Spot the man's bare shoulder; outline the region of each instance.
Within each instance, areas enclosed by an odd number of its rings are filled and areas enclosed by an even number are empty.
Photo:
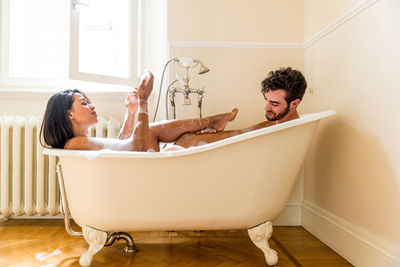
[[[265,122],[261,122],[255,125],[257,128],[263,128],[271,126],[277,124],[273,121],[263,121]]]

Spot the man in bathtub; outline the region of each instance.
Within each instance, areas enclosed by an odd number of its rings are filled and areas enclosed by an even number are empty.
[[[159,151],[159,142],[167,142],[175,144],[168,147],[168,150],[176,150],[209,143],[251,131],[298,118],[297,107],[303,96],[307,85],[304,77],[300,72],[289,67],[270,72],[263,82],[261,91],[266,101],[265,108],[267,121],[243,129],[228,131],[223,131],[227,123],[235,118],[238,111],[236,108],[231,112],[198,119],[192,119],[165,121],[150,124],[148,120],[147,105],[147,100],[153,88],[153,76],[149,71],[144,75],[138,88],[129,93],[125,101],[126,112],[125,120],[118,138],[101,138],[89,137],[88,128],[97,123],[97,115],[94,107],[87,96],[82,92],[76,89],[70,89],[54,94],[48,101],[41,128],[40,135],[47,145],[52,147],[79,150],[98,150],[102,149],[140,151]],[[134,121],[137,114],[137,122]]]
[[[210,143],[240,134],[248,132],[270,126],[280,123],[299,118],[297,107],[301,101],[306,89],[307,85],[305,78],[301,72],[288,67],[289,68],[282,68],[275,71],[271,71],[261,84],[262,86],[261,91],[265,100],[265,106],[264,106],[266,121],[257,124],[243,129],[228,131],[222,131],[214,133],[204,133],[200,134],[196,133],[187,133],[181,136],[174,144],[187,148],[191,146],[197,146],[201,144]]]

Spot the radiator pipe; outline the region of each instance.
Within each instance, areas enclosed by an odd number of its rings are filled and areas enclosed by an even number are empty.
[[[66,197],[65,188],[64,184],[62,171],[60,162],[58,162],[56,171],[58,177],[59,187],[61,195],[62,209],[63,209],[65,226],[67,233],[72,236],[82,236],[83,234],[82,232],[78,232],[74,231],[71,227],[70,220],[70,214],[68,204]]]

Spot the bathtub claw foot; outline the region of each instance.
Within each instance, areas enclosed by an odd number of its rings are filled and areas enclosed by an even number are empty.
[[[81,256],[79,262],[81,266],[90,266],[92,261],[93,256],[100,250],[102,249],[106,242],[107,238],[107,233],[103,231],[98,230],[86,225],[84,225],[82,229],[83,231],[83,235],[85,239],[89,245],[89,250],[83,254]]]
[[[277,252],[275,250],[271,249],[269,245],[268,240],[271,236],[273,231],[271,222],[267,221],[267,222],[261,224],[250,229],[248,229],[248,233],[250,237],[250,238],[255,245],[264,252],[265,258],[267,263],[272,266],[276,264],[278,260]]]

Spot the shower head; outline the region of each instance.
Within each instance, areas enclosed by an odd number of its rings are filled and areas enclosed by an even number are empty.
[[[199,59],[198,62],[200,65],[200,69],[198,73],[198,74],[202,74],[206,73],[210,71],[210,69],[205,66]]]
[[[183,57],[181,58],[175,58],[171,59],[175,62],[178,62],[181,66],[185,68],[190,68],[198,66],[196,65],[199,64],[200,64],[200,68],[198,74],[203,74],[208,72],[209,70],[202,62],[200,59],[187,58]],[[193,63],[196,63],[194,66]]]

